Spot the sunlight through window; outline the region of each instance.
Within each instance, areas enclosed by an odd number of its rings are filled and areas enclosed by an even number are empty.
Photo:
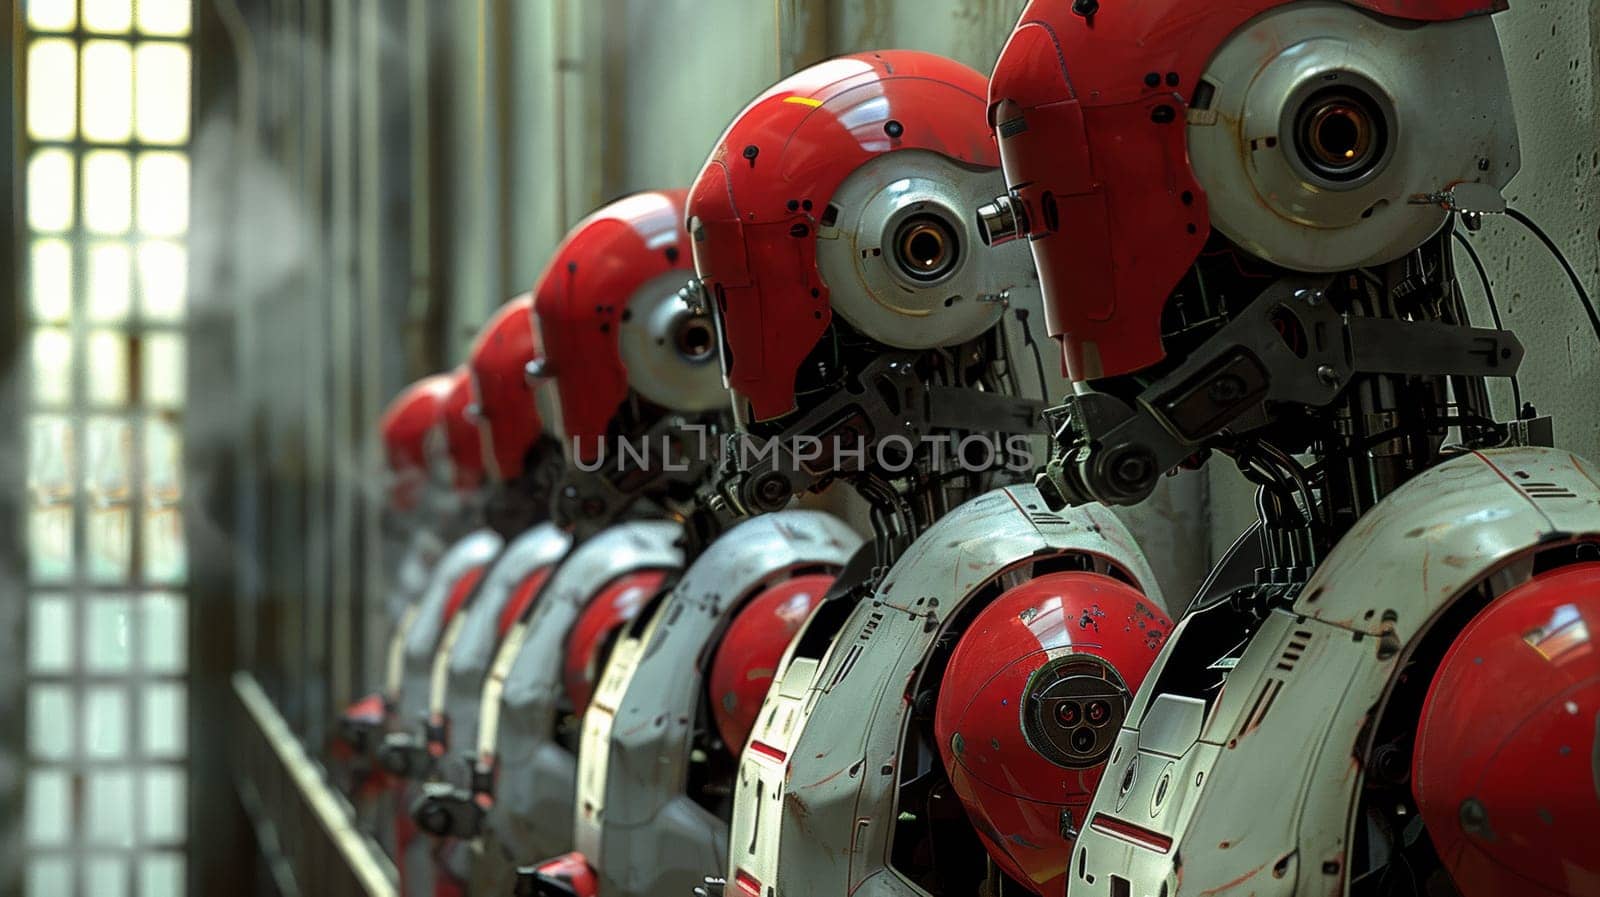
[[[25,67],[19,121],[23,220],[27,226],[18,285],[26,294],[27,497],[22,518],[28,555],[24,667],[28,677],[23,721],[28,763],[23,811],[23,885],[27,897],[183,897],[185,865],[188,631],[182,466],[189,183],[192,0],[24,0],[19,60]]]

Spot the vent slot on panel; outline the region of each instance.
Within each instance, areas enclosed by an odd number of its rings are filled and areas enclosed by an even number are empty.
[[[1531,499],[1537,500],[1541,499],[1576,498],[1576,494],[1565,487],[1558,484],[1546,482],[1525,482],[1519,484],[1523,492]]]
[[[1035,526],[1059,526],[1066,523],[1065,519],[1055,513],[1047,512],[1030,512],[1027,517]]]
[[[1307,647],[1312,637],[1310,632],[1303,630],[1296,630],[1284,651],[1277,664],[1277,668],[1286,672],[1292,672]]]
[[[838,686],[851,670],[862,652],[862,646],[858,644],[850,647],[843,662],[825,690],[829,691]]]
[[[1269,677],[1259,692],[1236,737],[1242,737],[1260,726],[1273,704],[1284,684],[1282,680]]]

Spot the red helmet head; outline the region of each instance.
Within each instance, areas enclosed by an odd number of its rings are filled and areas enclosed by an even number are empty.
[[[498,309],[479,333],[469,353],[468,367],[471,373],[473,397],[472,416],[480,428],[482,441],[488,450],[484,454],[484,462],[490,476],[499,481],[513,480],[522,475],[530,452],[542,434],[542,427],[526,372],[528,366],[539,353],[531,318],[532,293],[515,297]]]
[[[563,664],[563,678],[565,691],[576,715],[581,716],[588,705],[598,678],[621,627],[633,619],[644,605],[660,591],[667,576],[666,570],[647,570],[626,574],[615,579],[598,591],[584,607],[567,638]]]
[[[710,670],[708,686],[715,723],[725,746],[736,755],[744,748],[784,652],[836,578],[833,574],[811,574],[788,578],[761,591],[740,608],[719,642]]]
[[[1440,229],[1448,214],[1436,198],[1469,181],[1500,188],[1519,167],[1508,87],[1493,24],[1483,14],[1505,6],[1503,0],[1348,0],[1343,4],[1258,0],[1195,3],[1188,0],[1094,4],[1031,0],[1002,52],[990,81],[989,108],[1011,192],[979,212],[995,241],[1028,236],[1044,290],[1050,331],[1063,341],[1067,368],[1075,381],[1139,372],[1164,358],[1162,314],[1167,301],[1216,231],[1235,246],[1272,264],[1297,271],[1337,272],[1403,257]]]
[[[1040,895],[1060,894],[1075,832],[1081,825],[1134,692],[1152,666],[1173,624],[1133,586],[1099,573],[1061,572],[1042,576],[1007,590],[979,612],[961,635],[941,679],[935,711],[935,736],[949,780],[991,857],[1011,877]]]
[[[575,226],[560,245],[534,288],[534,319],[546,355],[534,369],[543,379],[541,407],[561,436],[564,448],[586,462],[600,456],[602,440],[631,391],[648,402],[673,411],[698,412],[724,407],[727,399],[715,364],[715,330],[709,318],[690,307],[681,290],[693,273],[683,226],[683,190],[640,192],[602,207]]]
[[[883,51],[845,56],[810,67],[772,86],[742,111],[720,138],[690,191],[688,213],[696,270],[720,323],[726,382],[735,395],[737,416],[765,422],[794,411],[801,395],[829,393],[841,373],[826,338],[837,316],[865,338],[890,348],[918,350],[961,344],[994,326],[1004,305],[994,301],[1015,284],[1033,280],[1025,259],[982,251],[968,209],[986,186],[999,183],[998,158],[984,119],[984,80],[977,72],[943,57],[912,51]]]
[[[1592,894],[1600,877],[1600,853],[1595,850],[1595,833],[1600,830],[1600,647],[1600,564],[1588,563],[1560,568],[1538,576],[1498,597],[1457,635],[1434,676],[1417,722],[1411,784],[1420,814],[1440,858],[1464,897],[1512,894],[1565,895]]]
[[[450,374],[449,390],[445,397],[442,410],[446,438],[453,471],[453,484],[457,491],[465,493],[473,492],[482,486],[485,474],[483,444],[479,431],[469,412],[472,403],[470,371],[463,365]]]
[[[397,511],[409,511],[416,508],[432,473],[444,468],[445,443],[443,431],[443,409],[451,384],[450,377],[441,374],[423,378],[406,387],[386,408],[380,422],[380,430],[385,448],[386,464],[390,480],[388,491],[390,507]]]

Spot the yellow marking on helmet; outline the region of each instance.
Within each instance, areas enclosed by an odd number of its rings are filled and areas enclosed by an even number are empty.
[[[824,101],[807,97],[795,96],[789,96],[784,99],[783,102],[803,105],[814,108],[820,106]]]

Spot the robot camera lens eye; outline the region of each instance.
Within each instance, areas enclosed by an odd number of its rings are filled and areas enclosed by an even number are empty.
[[[711,357],[715,349],[716,342],[713,324],[705,317],[695,317],[686,320],[678,327],[676,335],[677,350],[687,359],[693,361],[703,361]]]
[[[1296,115],[1296,147],[1302,162],[1315,174],[1331,181],[1343,183],[1359,180],[1374,170],[1384,157],[1387,141],[1387,123],[1377,104],[1363,91],[1350,86],[1339,86],[1318,91],[1306,99]]]
[[[1074,726],[1083,720],[1083,707],[1075,701],[1062,701],[1056,708],[1056,717],[1059,723],[1064,726]]]
[[[1095,700],[1088,703],[1086,707],[1086,716],[1089,723],[1094,726],[1099,727],[1104,725],[1111,719],[1111,707],[1108,701],[1102,700]]]
[[[918,282],[933,282],[949,274],[955,267],[959,254],[959,243],[954,230],[942,217],[931,215],[917,215],[905,220],[898,229],[893,244],[892,258],[903,273]]]

